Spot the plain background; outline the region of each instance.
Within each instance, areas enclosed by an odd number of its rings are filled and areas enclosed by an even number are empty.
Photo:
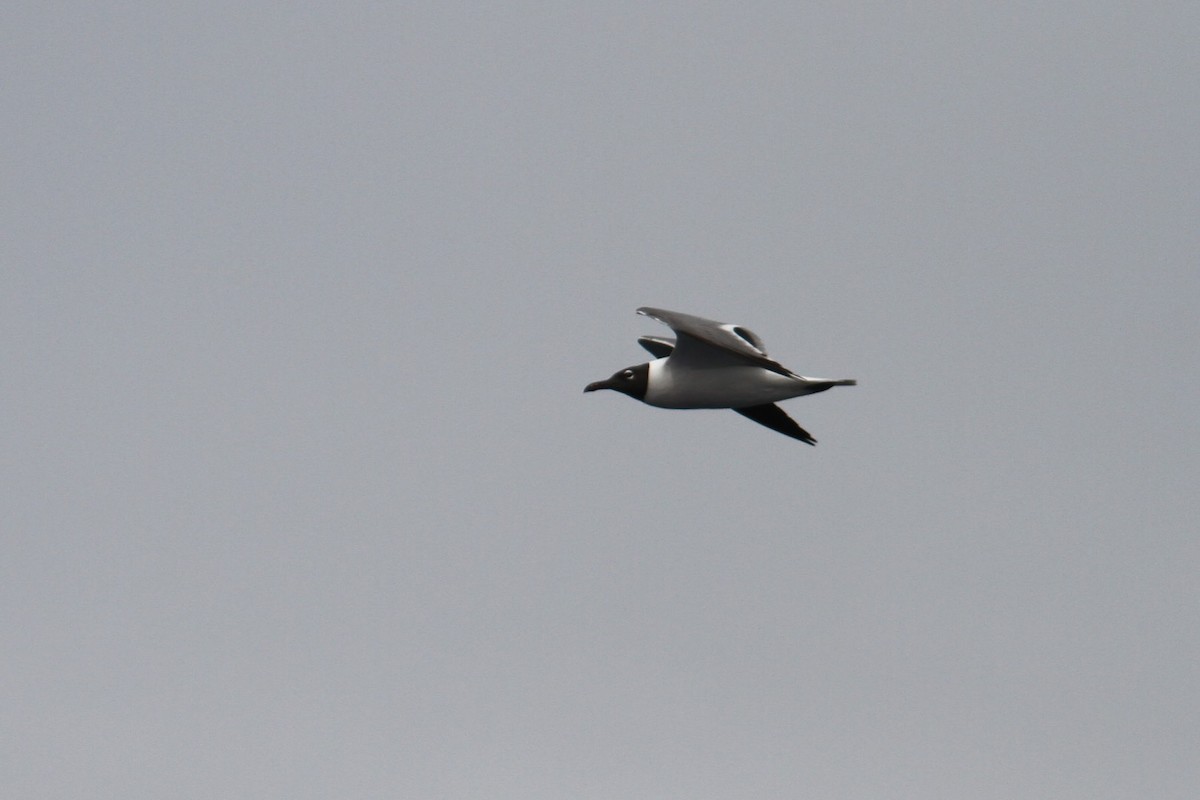
[[[13,3],[1,11],[3,444],[0,794],[7,798],[1148,798],[1200,797],[1200,425],[1200,142],[1200,7],[1190,3]],[[649,304],[747,325],[782,363],[805,373],[861,381],[785,406],[821,443],[812,449],[723,411],[667,412],[581,388],[643,358],[635,336],[667,331],[632,311]]]

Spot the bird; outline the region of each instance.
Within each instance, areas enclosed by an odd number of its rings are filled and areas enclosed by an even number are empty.
[[[607,379],[589,383],[583,391],[611,390],[627,395],[648,405],[670,409],[730,409],[774,431],[813,446],[817,441],[775,403],[791,398],[825,391],[835,386],[856,386],[857,380],[806,377],[793,372],[768,356],[762,338],[742,325],[723,323],[684,313],[643,306],[637,313],[663,323],[675,333],[675,337],[639,336],[638,343],[654,356],[654,360],[619,370]]]

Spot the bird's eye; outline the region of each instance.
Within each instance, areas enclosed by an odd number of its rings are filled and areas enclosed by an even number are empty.
[[[622,377],[627,380],[632,379],[634,375],[634,371],[626,369],[622,373]]]

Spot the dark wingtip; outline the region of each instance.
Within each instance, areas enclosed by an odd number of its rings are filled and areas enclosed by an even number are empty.
[[[775,404],[765,404],[758,406],[731,409],[737,413],[751,420],[772,430],[794,439],[801,441],[812,446],[816,446],[816,440],[804,429],[788,416],[784,410]]]

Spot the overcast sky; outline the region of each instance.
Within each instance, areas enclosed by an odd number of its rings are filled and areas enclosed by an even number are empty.
[[[1188,3],[456,3],[11,3],[0,12],[2,476],[0,507],[0,794],[7,798],[655,798],[1190,800],[1200,795],[1200,315],[1200,6]],[[821,443],[813,449],[724,411],[664,411],[582,386],[645,359],[635,337],[668,331],[633,312],[646,304],[747,325],[782,363],[800,372],[860,382],[784,405]]]

